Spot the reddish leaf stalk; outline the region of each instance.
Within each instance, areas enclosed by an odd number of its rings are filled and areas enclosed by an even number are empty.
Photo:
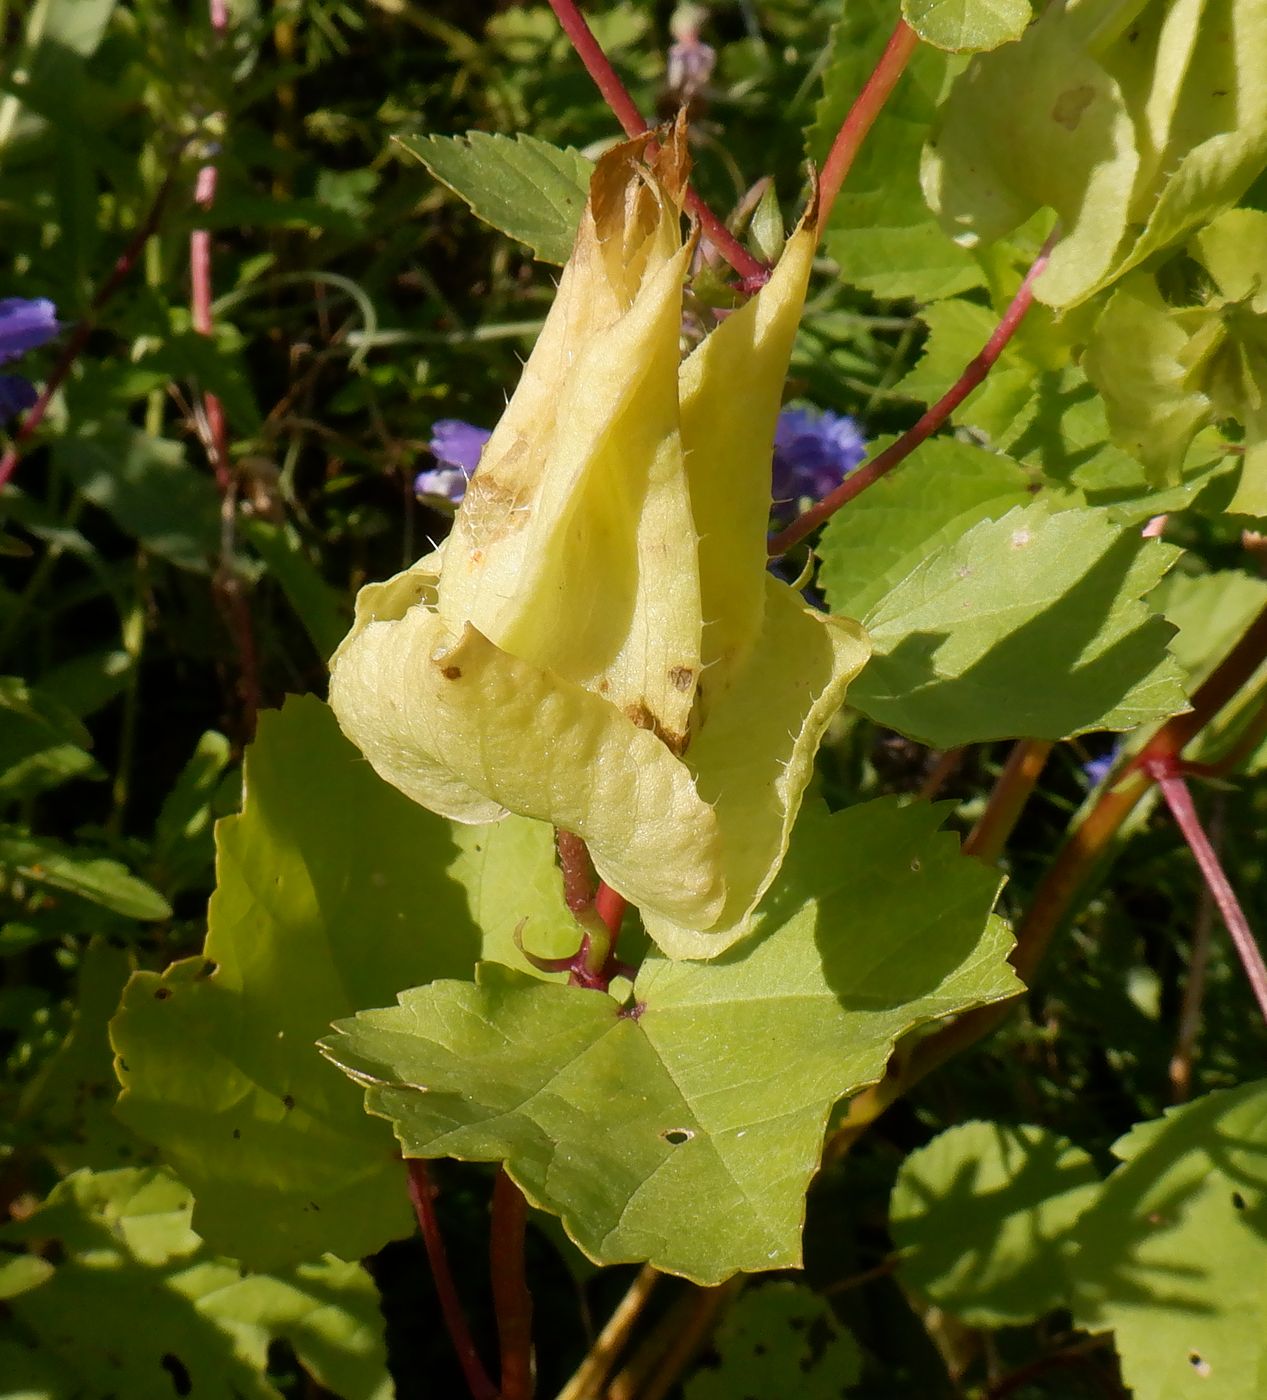
[[[504,1169],[498,1169],[494,1182],[491,1215],[490,1253],[491,1279],[500,1350],[500,1400],[531,1400],[533,1391],[532,1298],[526,1282],[525,1258],[526,1200]]]
[[[1154,761],[1147,770],[1158,786],[1192,852],[1202,876],[1219,909],[1242,964],[1263,1018],[1267,1023],[1267,965],[1246,917],[1215,850],[1200,822],[1191,794],[1176,762],[1172,759]]]
[[[963,844],[963,852],[990,864],[997,862],[1044,768],[1053,746],[1049,740],[1019,740],[1012,748],[1003,770],[975,827]]]
[[[207,391],[200,396],[207,435],[206,447],[221,500],[221,557],[212,586],[237,650],[240,692],[246,736],[253,734],[260,701],[257,653],[250,611],[232,561],[234,529],[236,518],[236,485],[229,455],[227,422],[219,396]],[[210,338],[214,333],[212,303],[211,235],[208,229],[195,229],[190,234],[191,317],[194,331]],[[198,170],[194,200],[203,211],[212,209],[217,194],[218,168],[211,159]],[[213,35],[222,40],[229,23],[227,0],[208,0]]]
[[[589,27],[574,0],[549,0],[552,10],[590,76],[627,136],[636,137],[650,130],[649,126]],[[745,280],[745,289],[754,290],[768,278],[769,268],[740,243],[692,189],[687,188],[686,206],[699,222],[708,239],[726,261]]]
[[[824,164],[818,187],[818,227],[820,235],[828,220],[831,210],[865,137],[891,94],[919,43],[919,36],[900,18],[881,57],[843,121]]]
[[[768,553],[775,557],[803,539],[838,510],[895,467],[944,424],[955,410],[984,379],[1016,332],[1032,304],[1034,283],[1046,266],[1057,237],[1055,229],[1028,270],[1016,294],[981,352],[970,362],[951,389],[919,419],[915,425],[876,457],[850,474],[841,484],[770,540]]]
[[[594,904],[595,894],[595,876],[585,843],[580,837],[559,828],[556,832],[556,847],[563,879],[565,903],[574,915],[579,915]]]
[[[11,444],[0,460],[0,489],[10,480],[19,462],[23,449],[42,421],[54,396],[66,379],[96,326],[99,312],[113,297],[126,280],[159,225],[176,178],[181,153],[185,147],[183,142],[172,158],[169,169],[145,217],[94,294],[87,314],[76,324],[43,388],[13,436]]]
[[[447,1259],[447,1254],[434,1205],[435,1189],[425,1162],[420,1159],[406,1159],[410,1197],[422,1234],[445,1326],[461,1366],[472,1400],[498,1400],[498,1394],[477,1352]]]

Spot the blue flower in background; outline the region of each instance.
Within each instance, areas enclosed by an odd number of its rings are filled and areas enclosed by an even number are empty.
[[[1108,776],[1118,759],[1120,751],[1120,742],[1115,742],[1111,748],[1105,752],[1088,760],[1082,764],[1082,770],[1089,783],[1093,787],[1100,785]]]
[[[53,303],[46,299],[14,298],[0,299],[0,363],[7,363],[51,340],[60,330]],[[0,419],[7,419],[32,406],[38,397],[29,380],[17,375],[0,375]]]
[[[866,443],[853,418],[826,410],[787,408],[779,416],[774,446],[772,493],[776,505],[795,502],[804,497],[818,499],[836,487],[866,457]]]
[[[446,419],[434,422],[428,448],[437,461],[437,467],[420,472],[415,481],[415,494],[449,501],[454,507],[461,503],[469,480],[477,467],[484,447],[491,435],[489,431],[463,421]]]

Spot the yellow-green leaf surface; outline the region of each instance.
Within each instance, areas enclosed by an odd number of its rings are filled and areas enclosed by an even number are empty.
[[[401,147],[424,164],[432,174],[466,202],[479,218],[532,248],[538,259],[561,265],[569,255],[586,196],[593,163],[572,148],[559,149],[522,132],[513,137],[473,131],[464,138],[441,136],[410,136],[397,138]]]
[[[951,1128],[905,1159],[899,1171],[890,1205],[890,1233],[901,1254],[900,1273],[909,1286],[974,1327],[999,1327],[1029,1322],[1067,1303],[1067,1287],[1060,1260],[1069,1229],[1096,1196],[1101,1180],[1090,1155],[1063,1138],[1037,1126],[971,1122]]]
[[[849,703],[883,724],[939,747],[1010,737],[1059,739],[1092,729],[1128,729],[1187,708],[1182,671],[1165,648],[1172,629],[1140,601],[1176,559],[1178,550],[1116,526],[1103,512],[1055,512],[1039,502],[980,523],[923,559],[865,618],[876,655],[850,690]]]
[[[1074,1324],[1091,1332],[1112,1330],[1126,1383],[1136,1396],[1183,1400],[1216,1395],[1221,1400],[1260,1400],[1267,1382],[1267,1082],[1257,1081],[1232,1090],[1215,1092],[1133,1129],[1112,1148],[1121,1162],[1074,1229],[1069,1267]]]
[[[280,1400],[281,1393],[268,1378],[269,1344],[285,1339],[310,1378],[346,1400],[389,1400],[394,1392],[387,1371],[382,1317],[374,1284],[361,1266],[328,1259],[275,1274],[251,1274],[233,1260],[216,1256],[190,1227],[191,1195],[180,1181],[160,1170],[123,1169],[100,1173],[78,1172],[58,1185],[45,1203],[29,1217],[0,1229],[0,1241],[11,1247],[29,1243],[41,1253],[8,1255],[0,1268],[0,1297],[6,1297],[5,1318],[0,1321],[0,1391],[52,1400],[164,1399],[187,1394],[214,1400]],[[45,1259],[51,1242],[56,1248],[54,1264]]]
[[[831,1104],[880,1077],[896,1036],[925,1021],[1013,995],[1019,986],[1006,960],[1011,937],[991,913],[997,875],[960,855],[954,837],[938,833],[938,809],[883,800],[828,817],[817,810],[804,815],[788,860],[758,915],[759,936],[710,963],[670,962],[654,954],[642,964],[629,1007],[594,992],[542,983],[493,965],[482,965],[477,984],[444,982],[401,994],[399,1005],[342,1021],[322,1048],[365,1088],[369,1111],[391,1119],[406,1155],[502,1161],[533,1203],[557,1215],[585,1253],[604,1264],[639,1259],[711,1284],[735,1272],[797,1265],[806,1187],[815,1169]]]
[[[1267,16],[1258,0],[1152,0],[1108,9],[1082,0],[1047,9],[1020,41],[975,58],[955,86],[926,153],[925,188],[946,229],[965,238],[993,241],[1045,206],[1058,213],[1064,233],[1035,289],[1041,300],[1069,308],[1235,203],[1262,168],[1267,152],[1267,91],[1260,78],[1267,60]]]
[[[905,19],[924,41],[940,48],[958,52],[990,50],[1019,38],[1030,21],[1032,12],[1029,0],[903,0],[902,11]]]
[[[217,827],[218,887],[211,904],[204,956],[177,962],[163,974],[135,974],[111,1030],[123,1092],[117,1111],[129,1127],[158,1146],[195,1193],[195,1225],[216,1249],[262,1266],[332,1253],[355,1259],[412,1230],[412,1219],[390,1133],[364,1115],[356,1091],[317,1055],[313,1044],[334,1019],[389,999],[400,989],[437,977],[465,975],[481,954],[525,967],[511,940],[518,919],[530,917],[534,949],[549,954],[573,951],[551,939],[575,937],[551,860],[550,830],[516,821],[492,830],[473,826],[455,841],[447,824],[378,780],[319,701],[305,696],[261,717],[258,739],[247,753],[245,810]],[[515,888],[514,901],[496,889],[498,879]]]

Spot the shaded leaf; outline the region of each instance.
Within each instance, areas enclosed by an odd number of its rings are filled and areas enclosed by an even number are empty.
[[[1105,1182],[1097,1199],[1075,1226],[1070,1270],[1074,1324],[1090,1331],[1113,1330],[1126,1383],[1138,1396],[1219,1396],[1221,1400],[1258,1400],[1267,1374],[1267,1270],[1263,1269],[1267,1234],[1267,1082],[1259,1080],[1232,1090],[1215,1092],[1131,1130],[1112,1149],[1122,1163]]]
[[[0,790],[0,799],[11,800],[30,796],[74,778],[103,778],[105,772],[86,750],[91,741],[88,732],[62,703],[48,694],[30,689],[19,677],[0,677]]]
[[[849,703],[878,722],[938,747],[1011,737],[1059,738],[1094,729],[1124,729],[1186,709],[1181,671],[1165,648],[1172,629],[1140,601],[1178,556],[1175,549],[1114,526],[1104,514],[1087,511],[1054,513],[1039,503],[1013,510],[998,521],[984,521],[925,558],[864,617],[876,654],[850,691]]]
[[[397,1007],[366,1012],[339,1024],[322,1049],[366,1088],[368,1110],[392,1120],[407,1155],[502,1161],[533,1203],[560,1216],[571,1237],[597,1262],[644,1260],[709,1284],[737,1272],[798,1264],[805,1190],[817,1164],[828,1112],[835,1101],[880,1077],[896,1036],[930,1019],[1015,994],[1007,930],[988,914],[998,885],[996,874],[960,856],[955,838],[936,832],[942,813],[923,804],[902,808],[887,799],[827,817],[817,811],[804,817],[781,875],[760,908],[757,936],[710,963],[672,962],[653,954],[638,971],[631,1010],[590,991],[544,984],[488,963],[479,967],[477,984],[442,982],[401,994]]]
[[[0,1230],[6,1244],[57,1242],[58,1264],[32,1268],[30,1255],[18,1254],[0,1267],[0,1294],[9,1293],[9,1346],[17,1337],[37,1343],[54,1387],[44,1394],[98,1400],[125,1395],[132,1400],[168,1400],[172,1395],[193,1394],[212,1400],[274,1400],[282,1394],[267,1379],[269,1341],[285,1338],[313,1379],[348,1400],[391,1400],[376,1287],[360,1266],[327,1259],[275,1276],[245,1273],[235,1261],[214,1256],[190,1227],[190,1193],[178,1180],[159,1170],[124,1169],[96,1174],[81,1171],[63,1181],[34,1215]]]
[[[388,999],[401,987],[467,972],[481,950],[480,934],[467,905],[469,889],[488,925],[490,956],[509,956],[513,924],[530,915],[530,947],[554,953],[548,934],[576,939],[550,858],[550,829],[537,826],[500,865],[482,860],[489,833],[474,827],[455,845],[448,825],[378,780],[317,699],[291,697],[281,713],[265,713],[246,759],[244,810],[216,827],[219,884],[211,902],[205,956],[176,963],[163,974],[134,975],[112,1029],[123,1090],[118,1112],[126,1124],[161,1148],[196,1194],[196,1226],[215,1248],[262,1265],[331,1253],[359,1258],[413,1228],[401,1170],[388,1130],[363,1114],[357,1092],[318,1056],[312,1045],[333,1019]]]
[[[1066,1303],[1067,1288],[1061,1266],[1061,1251],[1070,1226],[1095,1197],[1101,1180],[1089,1155],[1063,1138],[1037,1126],[973,1122],[955,1126],[904,1159],[890,1201],[890,1233],[902,1255],[901,1274],[906,1283],[974,1327],[1001,1327],[1031,1321]]]
[[[0,869],[27,881],[68,892],[128,918],[140,920],[161,920],[170,917],[171,909],[166,900],[148,884],[134,876],[118,861],[40,836],[31,835],[16,827],[0,826]]]

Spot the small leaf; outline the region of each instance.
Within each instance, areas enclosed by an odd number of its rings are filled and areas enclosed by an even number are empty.
[[[463,832],[460,846],[447,824],[376,778],[314,697],[291,698],[281,712],[265,712],[246,761],[243,814],[217,825],[218,886],[209,910],[209,933],[202,956],[177,962],[162,975],[137,973],[111,1028],[123,1090],[118,1116],[132,1129],[159,1147],[192,1186],[197,1228],[217,1248],[260,1267],[320,1255],[324,1250],[352,1259],[410,1232],[413,1223],[389,1132],[363,1114],[357,1093],[312,1050],[332,1020],[391,997],[399,987],[467,972],[482,950],[468,903],[477,901],[490,930],[489,955],[513,949],[511,930],[527,915],[529,946],[546,954],[576,948],[573,926],[552,863],[548,827],[535,826],[532,837],[508,847],[497,874],[518,891],[518,905],[491,888],[482,848],[497,839],[514,840],[516,823],[491,837],[484,827]],[[573,927],[572,947],[559,947],[549,937]]]
[[[1015,737],[1059,739],[1092,729],[1126,729],[1186,709],[1181,670],[1165,650],[1171,628],[1140,601],[1178,557],[1178,551],[1157,541],[1141,541],[1137,531],[1118,529],[1102,512],[1052,512],[1040,502],[977,525],[927,557],[864,617],[876,654],[849,691],[849,703],[873,719],[937,747]]]
[[[781,1400],[795,1395],[796,1400],[837,1400],[860,1379],[862,1357],[855,1340],[841,1326],[828,1302],[803,1285],[780,1281],[746,1289],[725,1316],[713,1340],[719,1364],[698,1370],[685,1384],[683,1400]]]
[[[352,611],[349,601],[325,580],[304,551],[298,535],[292,526],[256,518],[245,522],[244,532],[280,586],[322,661],[329,658],[346,632],[351,621]]]
[[[535,1205],[559,1215],[572,1238],[596,1263],[648,1260],[661,1269],[712,1284],[738,1272],[798,1265],[805,1190],[816,1167],[830,1105],[881,1076],[896,1037],[925,1021],[1013,995],[1018,985],[1006,960],[1008,933],[989,913],[997,886],[996,874],[960,856],[955,838],[938,832],[939,810],[884,799],[828,817],[817,811],[804,818],[784,868],[758,914],[758,935],[711,963],[672,962],[653,954],[641,965],[629,1010],[594,992],[540,983],[492,964],[481,965],[476,985],[447,981],[401,994],[397,1007],[363,1013],[339,1024],[323,1051],[365,1087],[368,1110],[393,1121],[406,1155],[501,1161]]]
[[[328,1259],[273,1276],[246,1273],[235,1261],[214,1256],[190,1227],[190,1192],[162,1170],[123,1169],[95,1174],[80,1171],[63,1181],[35,1213],[0,1230],[8,1245],[57,1243],[57,1264],[32,1267],[30,1254],[13,1255],[0,1269],[0,1295],[9,1294],[6,1309],[27,1335],[34,1336],[58,1381],[48,1393],[94,1400],[193,1394],[212,1400],[281,1400],[268,1377],[270,1342],[284,1339],[313,1379],[348,1400],[391,1400],[382,1321],[376,1288],[361,1266]]]
[[[1126,1385],[1138,1396],[1218,1396],[1222,1400],[1259,1400],[1267,1364],[1267,1273],[1264,1269],[1264,1237],[1267,1233],[1267,1081],[1260,1080],[1232,1090],[1215,1092],[1133,1129],[1112,1148],[1121,1161],[1074,1229],[1070,1267],[1074,1324],[1091,1332],[1113,1330]]]
[[[66,707],[50,695],[31,689],[18,677],[0,677],[0,790],[0,800],[28,797],[74,778],[102,779],[104,771],[86,750],[91,741],[87,731]]]
[[[970,253],[951,240],[934,221],[928,220],[905,227],[870,227],[830,228],[824,241],[825,252],[838,264],[843,278],[852,285],[881,299],[909,298],[926,304],[985,284],[985,273]],[[955,369],[957,375],[975,350]],[[949,387],[954,376],[941,387]]]
[[[1068,1229],[1095,1197],[1101,1180],[1089,1155],[1066,1140],[1040,1127],[971,1122],[951,1128],[905,1159],[892,1194],[889,1221],[893,1241],[902,1253],[901,1274],[906,1283],[972,1326],[990,1328],[1029,1322],[1067,1303],[1060,1255]]]
[[[560,265],[568,260],[587,196],[594,164],[572,148],[561,149],[520,132],[515,138],[472,131],[465,138],[437,136],[397,138],[401,146],[425,165],[431,173],[467,203],[476,216],[515,239],[528,245],[540,260]]]
[[[170,917],[172,911],[166,900],[148,884],[134,876],[120,862],[77,848],[69,847],[51,839],[30,835],[14,827],[0,827],[0,868],[31,882],[68,892],[128,918],[140,920],[161,920]]]
[[[942,49],[958,52],[990,50],[1017,39],[1023,34],[1033,14],[1029,0],[902,0],[902,13],[907,22],[924,41]]]

